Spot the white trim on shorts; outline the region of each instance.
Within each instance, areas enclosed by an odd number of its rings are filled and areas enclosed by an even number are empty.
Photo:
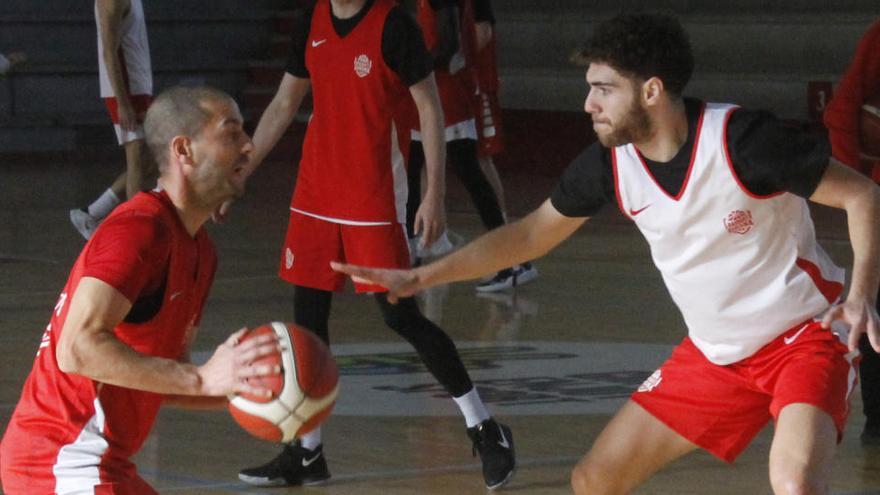
[[[328,222],[346,225],[357,226],[378,226],[391,225],[393,222],[376,222],[358,221],[348,220],[322,216],[291,207],[290,210],[294,212]]]
[[[144,129],[142,124],[138,124],[134,131],[129,131],[123,130],[119,124],[113,124],[119,145],[124,145],[130,142],[141,140],[145,140],[145,136]]]
[[[475,119],[473,118],[456,123],[444,128],[444,138],[445,142],[449,142],[464,139],[478,140],[478,136],[476,128]],[[411,140],[422,142],[420,130],[411,130]]]

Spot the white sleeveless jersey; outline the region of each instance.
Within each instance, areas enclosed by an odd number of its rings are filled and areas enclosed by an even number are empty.
[[[649,243],[652,256],[674,301],[682,313],[692,341],[712,363],[724,365],[746,358],[790,328],[824,311],[841,294],[844,271],[832,263],[816,241],[813,224],[805,200],[788,192],[758,197],[744,189],[734,171],[727,151],[726,136],[727,121],[734,106],[708,103],[701,115],[688,172],[678,196],[673,198],[657,183],[634,146],[629,144],[611,150],[617,198],[623,213],[632,218]]]
[[[129,11],[122,21],[120,33],[120,44],[118,55],[123,72],[123,77],[127,85],[130,95],[152,95],[153,88],[152,73],[145,19],[141,0],[130,0],[130,7]],[[98,28],[98,51],[100,90],[101,97],[108,98],[115,97],[108,75],[102,52],[102,42],[100,28]],[[98,21],[97,2],[95,8],[96,24]]]

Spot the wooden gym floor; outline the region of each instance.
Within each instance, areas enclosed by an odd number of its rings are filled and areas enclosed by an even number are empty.
[[[568,473],[619,404],[653,370],[684,335],[683,325],[650,260],[645,243],[632,225],[610,206],[546,258],[537,261],[540,279],[513,292],[477,296],[470,282],[434,290],[422,296],[423,309],[453,336],[490,409],[514,430],[519,470],[505,492],[533,494],[569,494]],[[478,461],[473,458],[461,418],[406,345],[384,327],[372,300],[347,293],[335,298],[330,329],[343,378],[336,413],[324,427],[325,450],[333,478],[323,487],[256,489],[237,481],[238,469],[268,461],[279,448],[250,437],[237,426],[226,412],[193,412],[164,409],[149,441],[136,460],[141,472],[161,493],[188,494],[477,494],[485,492]],[[83,242],[68,222],[67,209],[84,204],[107,185],[121,166],[121,151],[107,150],[60,155],[7,157],[0,161],[0,334],[4,362],[0,385],[0,422],[4,429],[29,368],[55,299]],[[209,227],[220,251],[220,266],[194,351],[203,357],[230,332],[242,326],[292,318],[292,290],[275,276],[292,183],[290,160],[267,163],[251,180],[247,197],[237,205],[226,225]],[[700,451],[677,462],[647,483],[638,493],[666,495],[770,493],[767,471],[770,431],[768,427],[732,467]],[[860,399],[856,392],[849,426],[837,456],[833,485],[834,495],[880,494],[880,451],[863,448],[857,439],[863,424]],[[538,205],[553,187],[555,173],[513,171],[501,168],[512,213],[518,217]],[[821,210],[815,212],[822,242],[840,264],[850,265],[843,214]],[[455,233],[471,239],[482,229],[461,187],[450,178],[449,223]]]

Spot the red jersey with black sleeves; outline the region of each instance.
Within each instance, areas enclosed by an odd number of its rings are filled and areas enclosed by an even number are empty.
[[[396,3],[390,0],[376,0],[354,29],[343,37],[333,28],[330,0],[318,1],[312,15],[309,35],[305,53],[305,64],[311,79],[314,107],[303,147],[303,153],[291,206],[293,210],[332,221],[351,222],[402,222],[405,214],[406,182],[402,155],[398,146],[393,121],[394,110],[408,90],[396,72],[385,63],[382,50],[382,34],[386,18]]]
[[[82,375],[64,373],[58,367],[56,349],[67,315],[70,302],[83,276],[96,278],[112,286],[132,302],[133,306],[123,321],[113,329],[115,337],[138,353],[171,359],[181,358],[199,320],[216,268],[216,254],[212,243],[203,229],[192,238],[183,226],[170,199],[162,191],[139,194],[116,209],[102,224],[77,259],[43,336],[33,367],[0,446],[0,463],[3,488],[8,493],[49,493],[88,490],[100,484],[132,478],[136,470],[128,458],[139,450],[150,430],[162,401],[162,395],[96,382]]]

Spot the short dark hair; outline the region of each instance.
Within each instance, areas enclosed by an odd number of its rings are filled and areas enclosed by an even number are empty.
[[[178,135],[185,135],[193,138],[197,137],[212,116],[205,104],[210,101],[234,101],[228,94],[218,89],[207,86],[191,87],[177,86],[162,92],[152,103],[146,114],[144,125],[147,144],[161,172],[167,166],[168,156],[168,149],[171,139]]]
[[[645,80],[655,76],[662,80],[667,92],[680,97],[693,72],[694,63],[692,51],[688,35],[677,19],[669,15],[640,13],[638,14],[622,14],[601,23],[597,26],[585,47],[575,54],[574,60],[584,65],[594,62],[606,64],[627,77],[635,77]]]

